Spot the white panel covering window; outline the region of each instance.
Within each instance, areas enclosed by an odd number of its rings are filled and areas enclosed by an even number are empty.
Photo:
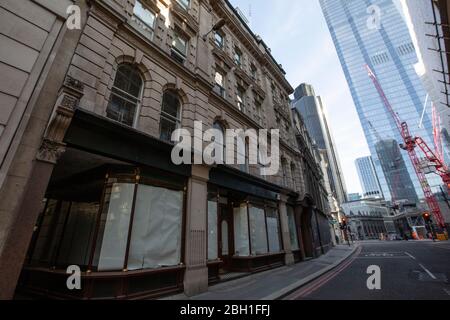
[[[135,185],[133,184],[127,184],[115,183],[112,187],[108,210],[106,218],[98,266],[98,271],[115,271],[123,269],[127,243],[131,211],[132,207]]]
[[[224,256],[228,256],[229,254],[229,244],[228,229],[228,222],[224,220],[223,220],[221,225],[221,229],[222,237],[221,236],[222,245],[221,254]]]
[[[218,232],[217,228],[218,226],[217,205],[217,201],[208,201],[208,260],[212,261],[218,259]]]
[[[163,267],[180,265],[181,260],[181,238],[183,198],[183,192],[143,185],[139,185],[137,195],[135,213],[129,252],[128,267],[129,270],[151,269]]]
[[[299,250],[299,245],[298,240],[297,229],[295,220],[294,209],[288,205],[287,210],[288,223],[290,239],[291,247],[292,250]]]
[[[248,226],[247,205],[241,205],[240,207],[234,208],[234,229],[235,251],[235,256],[250,256],[249,239]]]
[[[274,208],[267,208],[266,212],[267,216],[267,227],[268,233],[269,249],[270,253],[279,253],[281,250],[281,241],[279,224],[279,220],[278,211]]]
[[[265,214],[264,209],[259,208],[251,206],[249,211],[250,215],[250,221],[251,243],[251,249],[252,255],[260,255],[268,253],[268,247],[266,227],[265,218]]]

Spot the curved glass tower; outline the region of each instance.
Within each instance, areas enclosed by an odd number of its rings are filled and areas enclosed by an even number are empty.
[[[361,122],[363,127],[383,192],[387,200],[395,200],[413,203],[424,196],[408,154],[404,151],[393,147],[403,141],[391,116],[386,109],[364,67],[367,63],[375,73],[391,104],[402,120],[408,122],[413,135],[420,136],[432,147],[433,143],[433,134],[431,108],[427,109],[423,119],[423,125],[419,128],[422,116],[426,93],[421,81],[414,68],[417,61],[416,52],[398,1],[394,0],[319,0],[333,40]],[[439,192],[442,182],[438,176],[431,175],[427,178],[434,192]]]

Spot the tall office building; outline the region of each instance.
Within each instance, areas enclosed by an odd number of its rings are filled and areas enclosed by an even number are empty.
[[[392,199],[391,191],[396,189],[392,185],[398,178],[385,176],[391,171],[383,169],[382,160],[377,153],[376,146],[380,139],[401,142],[402,138],[391,115],[387,111],[373,83],[369,77],[365,68],[366,63],[373,70],[393,107],[401,119],[408,122],[413,135],[421,136],[429,145],[433,146],[433,135],[431,110],[427,110],[421,122],[421,118],[426,95],[423,84],[415,71],[414,66],[418,61],[415,49],[406,24],[400,2],[395,0],[319,0],[333,40],[361,122],[386,201]],[[425,197],[407,153],[402,151],[401,156],[414,186],[414,193],[421,198]],[[438,192],[442,181],[436,176],[428,176],[428,180],[434,192]],[[374,134],[369,123],[372,123],[378,134]]]
[[[440,130],[440,144],[446,145],[448,150],[450,146],[450,98],[449,61],[450,55],[445,53],[450,50],[450,30],[448,27],[449,18],[450,2],[446,0],[420,1],[400,0],[411,37],[416,48],[416,52],[418,57],[418,63],[414,66],[417,74],[422,80],[424,86],[429,96],[430,107],[432,102],[436,109],[440,122],[436,129]],[[448,164],[450,161],[450,154],[443,152],[442,157]]]
[[[374,145],[384,174],[387,180],[388,187],[393,200],[398,203],[411,203],[413,204],[418,202],[418,197],[415,191],[412,179],[408,172],[407,166],[402,156],[402,153],[398,141],[391,139],[379,141]]]
[[[348,201],[349,202],[359,201],[363,199],[362,198],[361,194],[357,193],[351,193],[347,195]]]
[[[324,160],[327,164],[327,174],[331,190],[334,196],[341,204],[346,202],[347,198],[346,188],[337,152],[335,148],[335,144],[331,134],[329,128],[321,98],[315,95],[314,88],[308,84],[302,84],[296,88],[294,95],[295,99],[292,106],[301,114],[305,122],[306,127],[311,138],[315,141],[316,145],[319,150],[326,150],[326,156]]]
[[[372,157],[368,157],[358,158],[355,162],[358,174],[363,190],[363,196],[366,198],[383,198],[383,195],[379,181],[373,164]]]

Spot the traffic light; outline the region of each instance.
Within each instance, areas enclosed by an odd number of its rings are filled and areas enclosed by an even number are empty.
[[[431,216],[429,212],[425,212],[424,214],[423,212],[423,217],[424,221],[428,223],[431,222]]]
[[[347,221],[345,217],[341,219],[343,220],[342,221],[340,225],[342,230],[346,229],[347,225]]]

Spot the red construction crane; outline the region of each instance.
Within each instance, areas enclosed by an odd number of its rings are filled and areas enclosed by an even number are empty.
[[[412,136],[407,123],[400,120],[399,115],[395,112],[377,78],[369,66],[365,65],[369,76],[372,80],[384,104],[388,111],[392,116],[403,139],[403,144],[399,146],[408,152],[410,158],[422,188],[428,205],[436,221],[441,227],[445,227],[445,223],[439,206],[425,175],[421,168],[421,163],[415,150],[417,146],[423,151],[428,161],[436,167],[436,172],[440,175],[447,186],[450,184],[450,175],[448,169],[428,146],[422,138]]]

